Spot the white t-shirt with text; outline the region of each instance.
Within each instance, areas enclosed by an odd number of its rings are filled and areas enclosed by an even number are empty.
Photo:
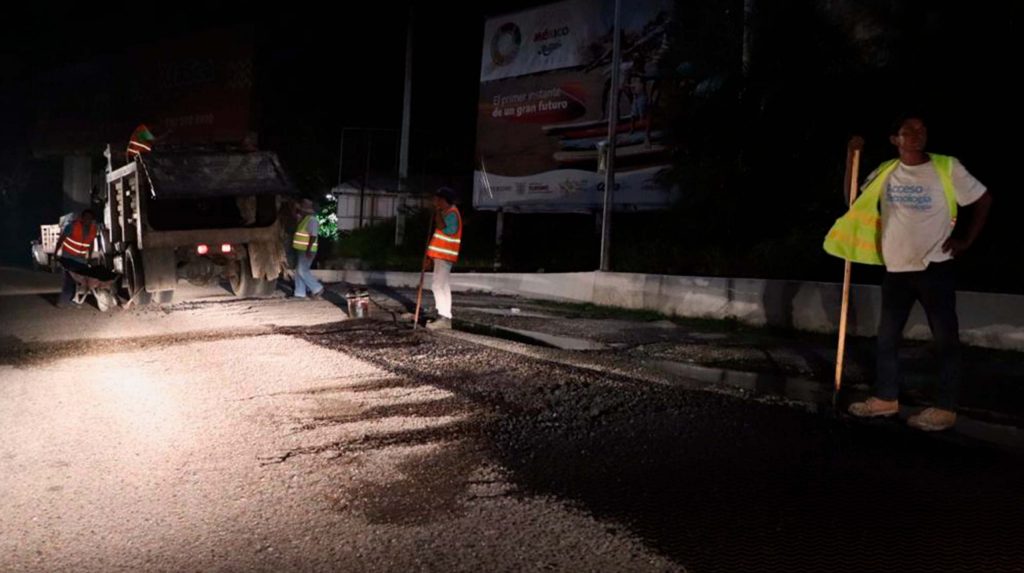
[[[883,188],[880,202],[882,227],[881,244],[883,258],[888,272],[909,272],[925,270],[929,263],[946,261],[952,258],[951,254],[942,252],[942,245],[951,235],[953,227],[943,188],[935,165],[930,161],[920,165],[912,166],[900,162],[890,175]],[[954,159],[952,167],[952,180],[958,205],[965,206],[974,203],[986,192],[986,188],[969,173],[958,160]],[[873,173],[868,180],[875,178]]]

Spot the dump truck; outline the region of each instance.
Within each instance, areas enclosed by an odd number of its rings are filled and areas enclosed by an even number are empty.
[[[123,275],[123,285],[134,304],[171,303],[177,283],[182,280],[199,285],[224,282],[237,297],[263,297],[271,295],[286,265],[285,238],[278,215],[283,201],[293,200],[296,191],[274,152],[247,150],[175,149],[137,155],[120,167],[115,165],[108,145],[105,193],[99,199],[103,206],[104,228],[109,268]]]

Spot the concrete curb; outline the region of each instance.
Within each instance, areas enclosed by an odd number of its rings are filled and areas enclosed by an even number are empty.
[[[450,279],[455,292],[481,292],[563,302],[587,303],[636,310],[648,310],[670,315],[695,318],[734,319],[756,326],[773,326],[822,333],[836,332],[841,298],[841,284],[831,283],[618,273],[585,272],[540,274],[532,273],[453,273]],[[971,345],[996,349],[1024,351],[1024,296],[973,292],[958,292],[958,301],[962,340]],[[852,285],[849,334],[874,337],[877,329],[881,295],[879,286]],[[419,273],[382,271],[318,270],[314,274],[322,280],[398,288],[416,288],[419,278]],[[908,338],[926,340],[931,336],[923,311],[917,305],[912,314],[906,330]]]

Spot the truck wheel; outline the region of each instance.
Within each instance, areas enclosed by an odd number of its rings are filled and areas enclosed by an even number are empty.
[[[124,275],[127,286],[128,294],[129,298],[134,296],[136,304],[143,306],[149,305],[152,299],[151,293],[145,291],[145,278],[144,271],[142,267],[142,258],[136,247],[132,246],[127,249],[125,254],[124,269]]]
[[[247,253],[243,252],[239,258],[235,261],[233,276],[229,277],[229,284],[234,295],[240,298],[246,298],[254,296],[257,288],[257,280],[252,275],[251,269]]]

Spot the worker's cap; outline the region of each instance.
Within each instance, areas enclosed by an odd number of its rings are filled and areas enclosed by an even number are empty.
[[[456,192],[452,189],[448,187],[442,187],[436,190],[434,195],[443,199],[450,204],[455,204],[456,202],[457,196]]]

